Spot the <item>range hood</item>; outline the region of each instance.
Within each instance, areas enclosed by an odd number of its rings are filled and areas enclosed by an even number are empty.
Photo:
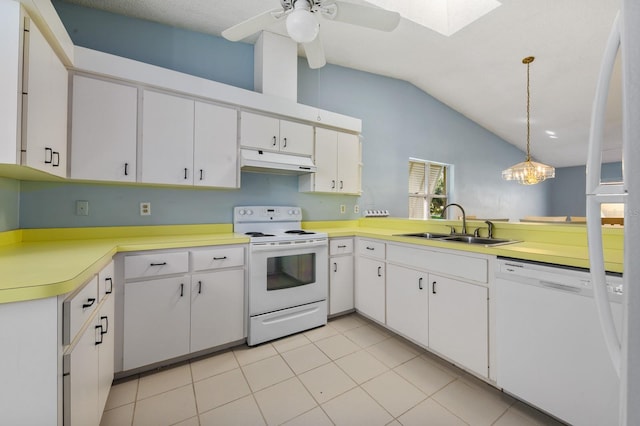
[[[301,156],[278,153],[247,149],[241,149],[241,171],[296,175],[311,173],[315,173],[317,169],[310,157]]]

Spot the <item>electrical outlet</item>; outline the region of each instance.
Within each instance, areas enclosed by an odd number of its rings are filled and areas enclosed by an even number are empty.
[[[141,202],[140,205],[140,215],[142,216],[146,216],[151,215],[151,206],[150,202]]]
[[[76,215],[81,216],[88,216],[89,214],[89,202],[84,200],[80,200],[76,201]]]
[[[353,210],[354,214],[358,214],[360,212],[359,205],[355,204]]]
[[[346,212],[346,205],[340,205],[340,212],[341,214],[345,214]]]

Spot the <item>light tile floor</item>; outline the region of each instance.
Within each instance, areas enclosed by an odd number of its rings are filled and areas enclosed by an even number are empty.
[[[485,425],[508,426],[561,425],[557,421],[518,401],[355,314],[333,319],[326,326],[251,348],[243,346],[202,359],[131,379],[112,386],[101,426],[222,425],[295,425],[306,426],[339,425]]]

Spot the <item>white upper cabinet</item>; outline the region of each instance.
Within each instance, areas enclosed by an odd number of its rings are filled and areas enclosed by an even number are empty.
[[[67,118],[68,72],[56,54],[35,24],[26,17],[25,22],[22,91],[22,164],[31,167],[65,178],[67,174]]]
[[[245,112],[241,112],[241,146],[246,147],[263,150],[309,156],[313,156],[313,127],[308,125],[256,114]]]
[[[317,170],[315,174],[304,175],[299,178],[299,190],[306,192],[325,192],[334,193],[357,194],[361,193],[360,176],[360,141],[357,135],[321,128],[315,128],[315,148],[314,157]]]
[[[137,102],[137,88],[125,85],[78,75],[74,75],[73,83],[71,137],[71,178],[127,182],[136,182]]]
[[[147,183],[153,183],[183,185],[193,185],[194,100],[153,91],[143,90],[141,161],[141,181]]]
[[[195,106],[194,141],[194,169],[193,184],[197,186],[211,186],[231,188],[238,188],[237,111],[233,109],[196,101]]]

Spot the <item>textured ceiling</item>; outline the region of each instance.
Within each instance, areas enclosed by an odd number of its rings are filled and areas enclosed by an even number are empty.
[[[520,61],[526,56],[535,56],[536,60],[531,66],[531,148],[534,159],[559,167],[585,164],[592,101],[604,46],[619,5],[618,0],[499,0],[502,5],[465,28],[447,37],[403,18],[395,32],[387,33],[324,20],[322,24],[321,35],[328,62],[408,81],[512,144],[524,150],[526,145],[525,108],[526,67]],[[266,10],[278,8],[281,4],[276,0],[65,0],[73,3],[216,35],[226,28]],[[613,82],[607,116],[603,157],[605,162],[620,160],[621,124],[619,72]],[[554,131],[558,138],[551,139],[545,131]],[[345,0],[353,3],[367,4],[360,0]],[[273,28],[278,33],[283,28]]]

